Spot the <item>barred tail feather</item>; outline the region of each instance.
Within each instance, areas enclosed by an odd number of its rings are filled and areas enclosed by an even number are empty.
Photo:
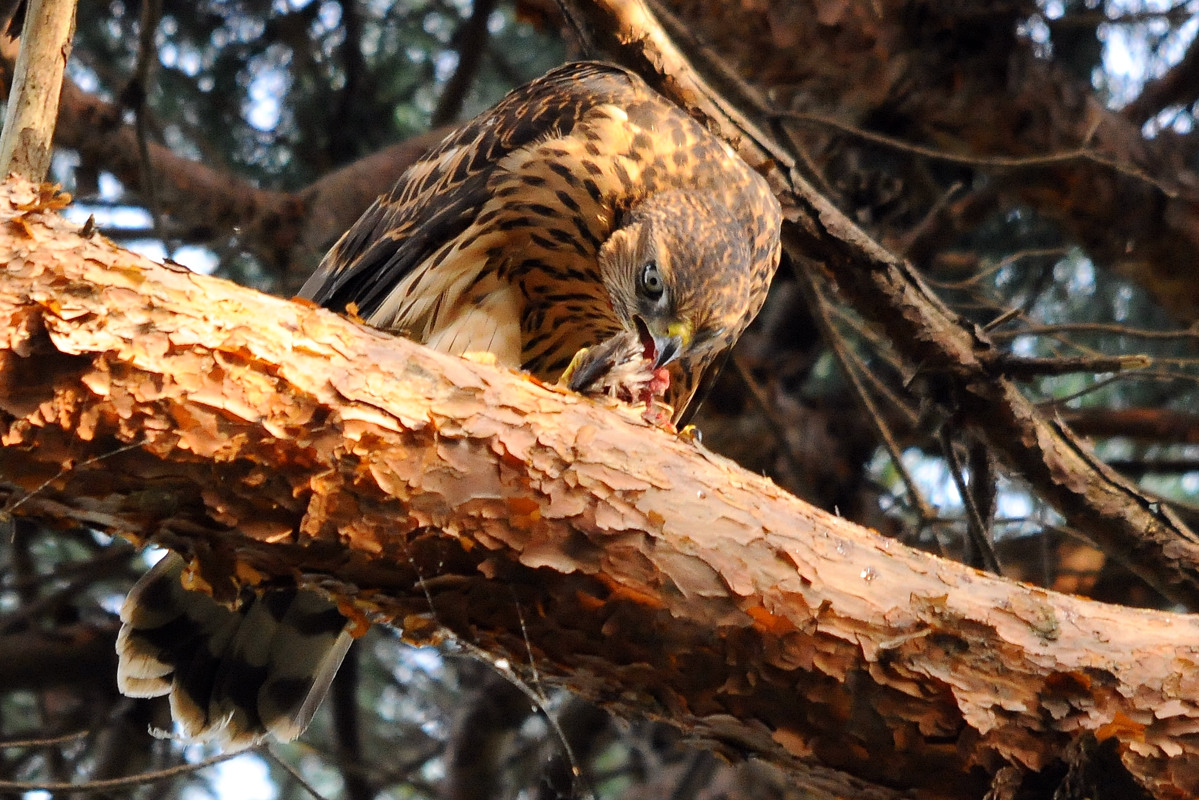
[[[203,593],[188,591],[181,584],[184,560],[172,553],[155,565],[132,589],[121,610],[122,627],[118,636],[118,687],[131,698],[169,695],[172,715],[185,739],[216,741],[227,750],[243,749],[271,735],[285,742],[302,734],[322,701],[351,642],[346,620],[329,600],[313,592],[291,589],[270,589],[232,611]]]

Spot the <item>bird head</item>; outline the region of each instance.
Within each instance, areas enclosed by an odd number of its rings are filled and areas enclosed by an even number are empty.
[[[730,209],[708,194],[690,190],[670,190],[648,196],[625,213],[618,227],[599,250],[599,268],[615,310],[625,329],[637,332],[655,369],[682,357],[693,358],[721,350],[734,342],[756,310],[751,299],[751,258],[745,232]]]

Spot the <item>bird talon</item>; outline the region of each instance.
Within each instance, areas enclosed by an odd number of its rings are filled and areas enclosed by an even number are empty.
[[[673,422],[674,410],[669,404],[657,401],[647,403],[641,413],[642,419],[654,427],[672,434],[677,434],[678,431]]]
[[[471,362],[491,366],[497,366],[497,358],[494,353],[486,351],[469,351],[462,354],[462,358]]]
[[[588,355],[593,348],[585,347],[576,352],[568,365],[562,373],[557,382],[558,385],[567,387],[573,390],[578,391],[574,386],[574,375],[585,365],[588,360]]]

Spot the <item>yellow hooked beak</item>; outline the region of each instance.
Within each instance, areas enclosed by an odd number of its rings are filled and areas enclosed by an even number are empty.
[[[677,320],[668,325],[664,334],[650,331],[655,347],[656,356],[652,368],[657,369],[666,365],[678,358],[681,354],[691,343],[693,332],[691,323],[686,320]]]

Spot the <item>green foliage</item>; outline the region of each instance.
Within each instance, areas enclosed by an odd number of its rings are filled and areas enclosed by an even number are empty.
[[[469,3],[434,0],[407,0],[398,3],[319,0],[305,3],[255,2],[182,2],[166,0],[156,36],[157,60],[146,95],[158,136],[176,152],[226,168],[263,186],[293,191],[327,172],[427,129],[431,111],[457,61],[455,37],[470,9]],[[73,73],[108,98],[128,97],[129,83],[136,73],[140,2],[112,0],[106,8],[84,6],[79,19]],[[562,61],[561,43],[516,21],[509,6],[492,14],[485,61],[463,110],[467,116],[488,106],[510,88]]]

